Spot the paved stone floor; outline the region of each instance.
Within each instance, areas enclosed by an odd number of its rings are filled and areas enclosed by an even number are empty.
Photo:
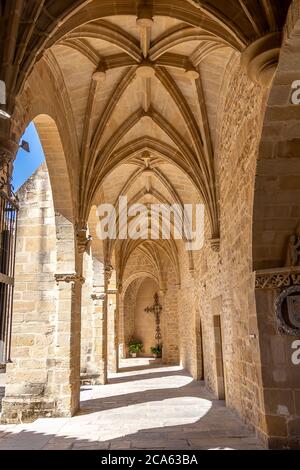
[[[190,449],[260,449],[261,445],[256,438],[234,413],[225,407],[224,402],[216,401],[201,383],[193,381],[185,371],[178,367],[164,367],[159,364],[149,364],[149,360],[141,359],[123,361],[121,373],[111,375],[107,386],[82,386],[81,411],[74,418],[40,419],[30,424],[0,426],[0,450],[11,449],[155,449],[185,450]]]

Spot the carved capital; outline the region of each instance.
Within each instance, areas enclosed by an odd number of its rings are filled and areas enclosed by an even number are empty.
[[[241,58],[241,65],[251,80],[255,83],[267,88],[271,83],[277,68],[282,40],[282,32],[277,32],[268,34],[258,39],[248,46],[244,51]]]
[[[104,293],[93,293],[91,296],[92,300],[97,301],[104,301],[106,297],[106,294]]]
[[[80,275],[76,273],[58,273],[60,274],[55,274],[55,279],[57,284],[62,283],[80,283],[82,286],[85,282],[85,278]]]
[[[294,267],[296,268],[283,268],[264,270],[258,271],[256,272],[255,289],[277,289],[290,287],[296,285],[300,285],[300,268]]]
[[[107,282],[108,284],[111,279],[113,271],[113,266],[109,265],[105,265],[104,270],[104,277],[106,282]]]
[[[11,141],[6,141],[4,142],[0,141],[0,190],[7,192],[10,187],[10,183],[12,167],[12,163],[15,157],[18,147],[18,145]]]
[[[0,140],[0,162],[4,160],[4,161],[9,162],[13,161],[15,157],[19,147],[14,141],[10,140],[4,141]]]
[[[108,295],[115,295],[119,293],[117,292],[119,292],[117,288],[110,288],[112,289],[108,289],[107,292]]]
[[[91,244],[92,240],[91,236],[87,234],[88,230],[87,226],[82,224],[78,224],[77,226],[76,235],[77,249],[79,254],[83,254],[88,251],[89,251]]]

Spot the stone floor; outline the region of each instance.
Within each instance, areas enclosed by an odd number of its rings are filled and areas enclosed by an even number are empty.
[[[260,449],[261,445],[256,438],[234,413],[225,407],[225,403],[215,400],[202,384],[194,381],[185,371],[178,367],[164,367],[145,359],[134,359],[123,362],[121,373],[111,375],[107,386],[82,386],[81,411],[74,418],[40,419],[30,424],[0,426],[0,450],[11,449],[138,449],[180,450],[193,449]]]

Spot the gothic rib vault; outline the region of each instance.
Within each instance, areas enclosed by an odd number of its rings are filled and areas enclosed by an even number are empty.
[[[158,170],[160,164],[171,160],[192,182],[208,210],[212,238],[219,237],[217,197],[213,160],[218,96],[223,76],[232,56],[241,52],[258,39],[276,33],[282,26],[289,3],[262,1],[260,7],[241,2],[231,2],[217,7],[215,2],[182,1],[174,1],[171,6],[166,2],[121,1],[109,2],[86,1],[69,4],[65,1],[51,6],[47,0],[32,8],[30,2],[16,2],[10,6],[2,1],[2,9],[10,21],[3,23],[2,44],[7,41],[9,47],[2,47],[2,76],[6,81],[8,92],[8,112],[17,111],[16,101],[36,63],[42,63],[56,83],[60,83],[60,90],[69,121],[77,129],[73,144],[80,167],[77,177],[79,181],[78,222],[85,224],[100,185],[117,165],[128,160],[128,148],[132,160],[136,152],[151,150],[158,160],[155,164]],[[12,120],[11,135],[19,135]],[[134,177],[132,170],[127,179]],[[251,62],[252,53],[246,62]]]
[[[134,296],[145,278],[155,282],[164,300],[170,334],[166,339],[170,353],[164,360],[171,363],[180,360],[196,378],[202,378],[200,316],[209,350],[206,360],[207,383],[221,397],[226,385],[229,403],[268,440],[272,433],[272,423],[265,408],[260,344],[252,345],[257,329],[254,285],[252,258],[252,222],[256,164],[266,103],[276,70],[283,39],[289,41],[285,27],[290,0],[231,1],[161,0],[130,0],[46,1],[36,2],[17,0],[10,2],[1,0],[0,75],[7,87],[7,112],[13,116],[9,121],[0,120],[1,167],[7,164],[11,172],[18,141],[29,122],[34,121],[45,151],[53,201],[52,221],[57,230],[53,238],[56,273],[50,273],[58,304],[64,296],[76,296],[80,305],[81,293],[93,301],[95,311],[110,312],[112,320],[118,323],[125,344],[127,297]],[[175,240],[99,240],[97,236],[97,206],[102,203],[118,206],[119,196],[127,196],[129,204],[172,204],[203,203],[205,207],[205,248],[200,254],[185,253],[182,242]],[[44,387],[46,413],[50,412],[53,395],[57,401],[56,415],[75,412],[78,407],[79,369],[77,352],[72,359],[75,365],[66,380],[72,389],[71,398],[55,388],[55,379]],[[220,374],[220,350],[212,345],[213,334],[219,326],[215,317],[225,311],[227,384]],[[4,418],[13,419],[14,383],[4,402]],[[92,352],[101,365],[102,381],[106,381],[103,349]],[[55,352],[52,344],[49,350],[51,376],[59,376],[59,370],[55,370]],[[76,311],[70,334],[77,337],[80,312]],[[109,338],[113,369],[118,362],[117,352],[113,350],[115,338]],[[279,268],[284,242],[282,237],[278,256],[271,268]],[[61,243],[64,235],[72,248],[66,257]],[[253,232],[265,231],[257,240],[258,245],[266,232],[259,220]],[[113,306],[118,306],[121,318],[114,318]],[[235,358],[233,348],[237,343],[241,349]],[[294,228],[296,216],[291,215],[290,226]],[[268,269],[268,260],[256,265]],[[31,402],[25,406],[29,416],[32,411]],[[243,383],[238,391],[234,389],[237,382]],[[101,286],[95,284],[96,273]],[[48,179],[42,171],[45,185]]]

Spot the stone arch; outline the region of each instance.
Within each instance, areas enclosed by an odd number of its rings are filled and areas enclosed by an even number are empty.
[[[158,285],[161,289],[160,280],[153,273],[146,271],[138,271],[127,278],[122,285],[122,290],[121,294],[123,299],[125,295],[127,290],[130,286],[131,283],[138,279],[143,278],[148,278],[154,280]]]
[[[119,351],[120,357],[125,358],[129,357],[129,351],[128,347],[129,341],[134,337],[135,323],[135,312],[137,296],[139,288],[145,279],[153,280],[158,286],[158,281],[154,275],[148,272],[142,272],[142,271],[134,274],[129,277],[122,286],[122,291],[120,296],[119,309]]]
[[[34,68],[16,102],[16,118],[13,124],[13,131],[18,141],[28,125],[33,122],[37,130],[45,155],[48,168],[53,195],[54,207],[74,224],[78,210],[79,162],[78,163],[79,146],[75,130],[75,124],[73,112],[64,80],[53,56],[50,52]]]
[[[299,137],[300,125],[300,106],[292,104],[293,82],[299,80],[300,74],[299,52],[300,42],[300,31],[299,1],[295,0],[291,6],[287,20],[278,68],[269,94],[264,121],[258,157],[255,186],[253,217],[253,270],[280,268],[285,266],[289,237],[296,233],[300,219],[300,153],[299,149],[300,141]]]
[[[74,221],[74,208],[72,194],[72,190],[70,182],[69,173],[65,156],[62,140],[57,126],[55,120],[48,115],[44,114],[39,114],[32,120],[37,130],[44,151],[48,169],[51,185],[54,208],[67,219],[72,222]]]

